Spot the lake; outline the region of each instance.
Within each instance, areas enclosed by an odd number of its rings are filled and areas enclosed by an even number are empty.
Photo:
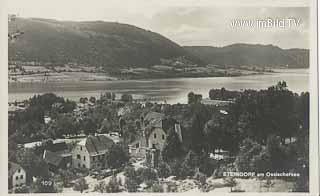
[[[88,97],[92,96],[99,97],[101,93],[108,91],[116,93],[118,97],[123,93],[129,93],[138,99],[150,99],[154,101],[162,101],[166,100],[169,103],[187,103],[187,95],[191,90],[192,92],[202,94],[204,98],[208,97],[209,90],[213,88],[221,88],[223,87],[230,90],[258,89],[264,89],[275,84],[280,81],[286,81],[289,89],[297,93],[300,93],[304,91],[309,91],[309,69],[280,69],[273,73],[268,73],[261,75],[255,75],[235,77],[221,77],[199,78],[185,78],[163,79],[144,80],[100,81],[61,82],[39,83],[9,83],[9,102],[17,101],[21,101],[29,98],[36,94],[40,94],[44,93],[53,92],[60,96],[70,99],[78,101],[80,97]]]

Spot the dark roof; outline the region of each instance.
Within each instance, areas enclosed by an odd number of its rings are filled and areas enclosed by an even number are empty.
[[[49,164],[56,165],[54,166],[59,166],[62,160],[62,158],[58,153],[52,152],[48,150],[45,150],[43,155],[43,159]]]
[[[66,142],[62,142],[64,141],[60,142],[54,143],[48,146],[47,150],[51,151],[52,152],[58,152],[67,151],[69,150],[67,145]]]
[[[89,136],[86,138],[86,142],[85,145],[90,155],[91,154],[97,154],[102,153],[110,148],[114,143],[111,139],[103,135],[98,135],[100,136]]]
[[[11,162],[8,162],[8,176],[10,177],[19,169],[23,169],[19,164]]]

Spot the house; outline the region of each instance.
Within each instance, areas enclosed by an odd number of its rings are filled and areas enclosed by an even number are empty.
[[[48,145],[44,151],[43,156],[44,161],[47,162],[48,166],[49,166],[49,170],[54,172],[58,170],[59,169],[65,169],[69,168],[72,164],[72,156],[71,152],[68,147],[65,141],[53,141],[53,143]]]
[[[87,168],[87,169],[103,167],[105,166],[104,160],[106,156],[106,154],[110,148],[114,143],[111,139],[106,136],[102,135],[97,135],[99,136],[89,136],[78,142],[73,150],[72,155],[72,161],[73,167],[78,168]]]
[[[9,189],[22,186],[26,184],[26,171],[18,164],[11,162],[9,162],[8,165],[8,183]]]
[[[145,158],[147,153],[154,150],[158,150],[161,153],[164,147],[167,135],[167,131],[172,127],[177,133],[182,142],[181,130],[180,126],[175,120],[166,118],[164,114],[159,113],[155,112],[148,112],[143,118],[143,130],[136,140],[129,145],[129,152],[132,157],[141,158]]]

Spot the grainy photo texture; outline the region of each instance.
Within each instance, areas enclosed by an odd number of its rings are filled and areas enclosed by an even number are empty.
[[[9,2],[8,29],[8,96],[8,193],[59,193],[176,192],[180,193],[229,192],[309,192],[309,7],[264,7],[192,6],[157,4],[152,1],[95,1],[79,2],[72,0],[58,3],[40,0],[19,1],[15,0]]]

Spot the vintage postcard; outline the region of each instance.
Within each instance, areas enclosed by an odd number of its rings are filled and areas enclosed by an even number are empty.
[[[7,185],[1,188],[6,194],[65,193],[77,194],[84,193],[132,193],[221,194],[238,192],[244,193],[301,193],[318,194],[318,104],[317,63],[316,10],[313,1],[224,1],[186,1],[122,0],[89,1],[11,0],[6,2],[7,54],[5,67],[7,83],[6,122],[4,138],[7,148],[3,165],[7,172],[7,178],[2,176]]]

